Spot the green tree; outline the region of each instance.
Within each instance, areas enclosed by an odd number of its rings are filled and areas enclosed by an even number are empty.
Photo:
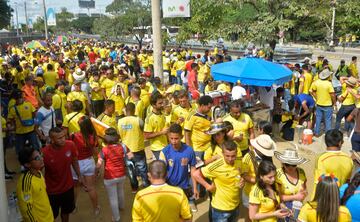
[[[74,19],[74,14],[69,12],[68,12],[66,7],[62,7],[64,8],[61,8],[61,12],[56,14],[56,31],[61,32],[67,32],[71,30],[72,28],[72,19]]]
[[[0,3],[0,29],[7,27],[9,24],[10,26],[11,15],[13,11],[11,7],[9,6],[7,1],[3,0],[1,0]]]
[[[92,29],[95,18],[93,17],[86,16],[84,17],[80,17],[76,19],[72,20],[71,25],[71,27],[80,31],[87,33],[92,33]]]
[[[142,46],[144,37],[147,32],[146,27],[151,25],[151,17],[150,6],[149,1],[143,1],[129,0],[123,1],[119,0],[115,0],[113,3],[106,7],[106,11],[112,15],[111,17],[103,18],[99,18],[95,20],[92,30],[96,33],[106,37],[110,37],[127,36],[134,37],[137,41],[140,47]]]

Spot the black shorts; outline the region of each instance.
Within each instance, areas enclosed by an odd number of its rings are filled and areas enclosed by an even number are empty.
[[[60,208],[61,208],[61,214],[68,214],[72,213],[75,208],[75,202],[74,187],[63,193],[59,194],[48,195],[49,197],[50,204],[53,212],[54,218],[56,218],[58,217]]]

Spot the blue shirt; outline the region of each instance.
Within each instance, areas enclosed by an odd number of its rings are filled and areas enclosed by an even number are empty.
[[[354,191],[358,193],[355,193],[347,200],[346,205],[350,212],[352,217],[352,222],[360,222],[360,186]],[[348,184],[344,184],[344,185],[340,187],[340,198],[342,198],[344,194],[346,189],[348,188]]]
[[[161,152],[160,159],[165,161],[167,165],[167,183],[171,185],[181,187],[179,188],[185,189],[189,188],[190,184],[189,167],[195,167],[196,161],[195,153],[191,147],[187,145],[182,143],[180,150],[175,150],[171,144],[167,145]]]
[[[301,105],[304,101],[306,101],[306,106],[307,104],[308,108],[311,108],[315,106],[315,102],[312,96],[307,94],[300,94],[294,97],[295,101],[297,101],[300,107]]]

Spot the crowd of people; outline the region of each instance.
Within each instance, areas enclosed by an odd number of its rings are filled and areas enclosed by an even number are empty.
[[[142,49],[112,42],[99,42],[92,40],[77,40],[70,43],[56,44],[49,41],[47,47],[34,49],[9,44],[2,50],[0,76],[3,139],[5,150],[14,146],[21,168],[16,190],[20,212],[24,221],[53,221],[60,215],[62,222],[69,221],[71,212],[77,211],[79,191],[85,190],[88,194],[94,216],[98,216],[104,206],[99,205],[96,181],[101,175],[107,193],[113,221],[120,222],[120,210],[131,211],[133,221],[190,221],[197,210],[197,202],[209,200],[208,220],[213,222],[238,221],[241,205],[245,206],[245,221],[274,222],[278,221],[337,222],[359,221],[360,189],[359,153],[360,149],[360,93],[357,89],[359,82],[356,56],[352,59],[348,67],[343,59],[336,71],[322,55],[315,62],[306,57],[301,64],[287,65],[293,69],[293,76],[289,82],[277,87],[257,87],[212,80],[210,69],[212,65],[233,60],[226,50],[206,50],[204,54],[194,54],[191,49],[180,48],[163,51],[163,80],[153,69],[153,53],[151,49]],[[303,157],[292,147],[279,152],[274,138],[278,136],[293,141],[296,124],[314,130],[315,137],[324,134],[326,150],[317,157],[315,164]],[[270,121],[254,121],[251,113],[245,109],[248,102],[254,102],[254,98],[270,108]],[[221,115],[214,115],[214,98],[210,97],[212,91],[221,91],[231,95],[231,100],[224,106]],[[312,164],[314,168],[314,181],[309,181],[300,164]],[[132,192],[135,196],[132,209],[125,209],[125,192]],[[344,140],[351,137],[353,157],[341,150]],[[252,49],[251,54],[264,59],[269,59],[265,52]],[[15,173],[8,169],[5,161],[5,178],[11,180]],[[124,189],[127,177],[131,180],[131,191]],[[282,164],[278,168],[273,164],[275,158]],[[308,182],[314,183],[314,191],[308,189]],[[145,153],[145,148],[151,150],[152,157]],[[337,114],[333,128],[332,115]],[[341,121],[345,118],[344,129]],[[322,121],[325,127],[322,131]]]

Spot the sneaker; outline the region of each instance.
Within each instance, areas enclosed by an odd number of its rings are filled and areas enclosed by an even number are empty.
[[[97,206],[95,210],[94,211],[95,216],[98,216],[100,213],[100,206]]]
[[[189,204],[192,212],[194,213],[198,211],[196,204],[192,201],[190,201]]]
[[[11,175],[7,174],[5,174],[5,181],[9,181],[13,179],[13,177]]]

